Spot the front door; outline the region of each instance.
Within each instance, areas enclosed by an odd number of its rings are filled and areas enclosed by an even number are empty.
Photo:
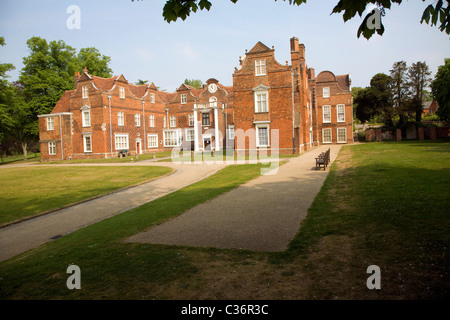
[[[204,137],[203,142],[203,149],[206,151],[211,151],[211,137]]]
[[[136,144],[136,152],[137,154],[141,154],[141,152],[140,141],[137,141]]]

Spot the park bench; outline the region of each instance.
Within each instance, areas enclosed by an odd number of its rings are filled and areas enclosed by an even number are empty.
[[[316,157],[316,170],[321,168],[322,167],[323,167],[325,171],[327,166],[328,166],[330,159],[330,147],[327,151],[323,152]]]
[[[128,151],[126,150],[122,150],[118,152],[118,157],[121,158],[127,156],[129,156],[130,155]]]

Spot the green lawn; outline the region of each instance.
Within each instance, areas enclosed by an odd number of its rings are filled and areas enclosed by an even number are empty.
[[[169,173],[173,170],[166,167],[141,166],[143,167],[90,166],[68,167],[55,167],[34,166],[17,168],[12,167],[0,169],[0,177],[2,184],[0,191],[0,225],[6,223],[46,211],[63,207],[69,204],[88,199],[126,187],[141,183]]]
[[[118,157],[111,158],[91,159],[85,159],[67,160],[53,161],[43,162],[40,164],[72,164],[87,163],[85,164],[94,163],[117,163],[132,162],[130,161],[137,162],[147,160],[158,159],[172,156],[171,155],[171,151],[164,151],[160,152],[150,153],[145,154],[128,156],[120,158]]]
[[[28,153],[27,160],[25,160],[24,161],[23,154],[16,155],[4,157],[2,157],[0,161],[0,165],[3,165],[15,163],[20,163],[31,162],[40,161],[40,153]]]
[[[288,250],[280,253],[272,253],[125,243],[124,239],[155,224],[171,218],[258,175],[261,165],[230,166],[211,177],[140,207],[65,236],[39,248],[0,264],[0,298],[7,299],[276,299],[448,299],[450,295],[449,270],[450,222],[448,182],[450,178],[450,143],[446,141],[369,143],[343,147],[326,180]],[[81,268],[81,290],[68,290],[66,269],[72,263]],[[369,265],[378,265],[381,271],[381,290],[369,290],[365,282],[369,276],[366,271]]]

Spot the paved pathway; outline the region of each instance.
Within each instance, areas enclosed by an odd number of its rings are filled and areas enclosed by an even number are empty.
[[[172,174],[156,180],[134,187],[76,205],[5,227],[0,228],[0,262],[48,242],[53,238],[69,233],[88,225],[92,224],[153,200],[188,185],[198,181],[212,174],[225,166],[216,164],[201,165],[197,164],[191,164],[179,165],[167,162],[140,161],[142,162],[120,164],[114,163],[94,165],[111,165],[115,166],[126,165],[133,165],[138,166],[147,165],[168,166],[177,170]],[[87,164],[74,164],[70,166],[83,165]]]
[[[261,176],[227,193],[187,211],[178,217],[129,238],[127,242],[143,242],[161,244],[203,247],[211,247],[231,249],[243,249],[274,252],[286,250],[289,243],[299,230],[300,225],[329,172],[329,168],[325,171],[315,171],[315,157],[330,147],[331,162],[335,159],[341,147],[339,144],[330,146],[321,146],[296,158],[292,158],[288,163],[281,166],[276,174]]]
[[[261,176],[223,195],[189,210],[176,218],[129,238],[128,242],[148,242],[152,243],[224,248],[234,248],[261,251],[283,251],[298,231],[301,222],[329,171],[315,171],[314,166],[317,154],[331,147],[331,161],[334,160],[341,146],[333,145],[319,147],[296,158],[290,159],[288,163],[280,167],[276,174]],[[114,163],[94,165],[162,165],[174,168],[176,172],[170,175],[136,187],[131,188],[63,209],[19,223],[0,228],[0,262],[39,246],[55,238],[125,211],[150,201],[207,177],[225,166],[225,164],[177,164],[165,162],[142,161],[137,163],[114,164]]]

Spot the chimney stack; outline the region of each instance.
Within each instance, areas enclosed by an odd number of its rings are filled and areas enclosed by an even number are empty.
[[[299,41],[297,37],[294,37],[290,39],[291,52],[299,52]]]
[[[78,83],[80,77],[80,73],[79,72],[75,72],[74,79],[74,88],[78,87],[77,86],[77,82]]]

